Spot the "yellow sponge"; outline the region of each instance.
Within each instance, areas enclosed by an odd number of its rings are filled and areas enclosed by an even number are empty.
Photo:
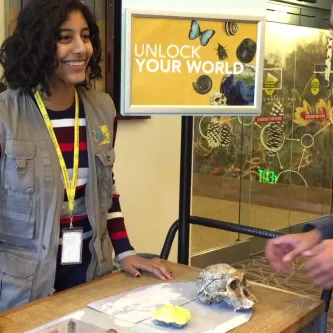
[[[153,316],[153,321],[158,325],[170,327],[182,328],[183,327],[188,323],[191,318],[191,314],[190,313],[187,309],[172,304],[168,304],[154,311]]]

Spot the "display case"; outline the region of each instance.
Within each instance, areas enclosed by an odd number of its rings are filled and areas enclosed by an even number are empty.
[[[333,82],[332,69],[332,33],[328,28],[329,12],[320,12],[327,17],[325,30],[321,24],[319,28],[312,27],[315,20],[307,24],[301,16],[307,8],[291,6],[270,2],[267,8],[267,14],[263,79],[264,83],[261,115],[257,117],[196,117],[194,122],[192,215],[200,216],[267,229],[285,231],[298,230],[303,222],[321,215],[330,214],[332,210],[332,136],[333,132],[332,95]],[[197,256],[208,251],[213,252],[227,246],[239,246],[246,238],[238,237],[223,231],[210,231],[192,226],[192,256]],[[254,244],[252,252],[251,245],[246,255],[260,249]]]

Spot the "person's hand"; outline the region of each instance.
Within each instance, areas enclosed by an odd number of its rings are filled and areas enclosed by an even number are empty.
[[[138,278],[141,276],[140,270],[149,272],[153,274],[157,277],[162,280],[171,279],[173,278],[172,272],[168,271],[166,267],[162,262],[157,259],[147,259],[134,255],[123,258],[120,262],[120,266],[121,270],[125,271]]]
[[[333,289],[333,240],[325,240],[323,241],[312,249],[303,253],[303,255],[308,257],[312,257],[309,261],[304,267],[306,273],[312,280],[314,284],[323,288],[324,289]]]
[[[317,245],[318,245],[321,239],[321,233],[316,229],[305,233],[284,235],[282,236],[268,241],[266,247],[266,256],[269,260],[273,268],[283,273],[290,273],[291,271],[290,263],[298,257],[302,255],[305,251],[313,249]]]

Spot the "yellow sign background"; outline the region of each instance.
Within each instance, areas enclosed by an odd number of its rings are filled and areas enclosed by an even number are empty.
[[[190,41],[188,36],[191,28],[191,18],[169,18],[136,16],[132,17],[131,60],[132,65],[131,80],[131,105],[209,105],[209,98],[213,93],[220,92],[220,87],[221,81],[224,75],[215,73],[207,75],[213,80],[213,86],[210,92],[204,95],[197,94],[192,86],[192,82],[196,82],[200,75],[204,75],[204,72],[195,73],[197,72],[189,73],[186,63],[186,60],[192,61],[197,59],[184,59],[180,56],[172,59],[182,61],[181,73],[177,73],[150,72],[144,69],[141,73],[135,58],[135,44],[141,51],[141,44],[161,45],[164,55],[166,48],[170,45],[176,45],[180,47],[184,45],[194,46],[195,47],[200,46],[200,37]],[[225,30],[225,21],[217,20],[202,20],[198,19],[201,31],[209,29],[215,30],[215,34],[206,46],[202,46],[198,52],[201,58],[196,61],[219,61],[217,53],[218,43],[227,49],[228,58],[223,62],[227,61],[229,69],[232,68],[234,62],[239,62],[236,55],[237,46],[246,38],[250,38],[257,43],[257,31],[258,27],[257,22],[237,22],[238,26],[238,32],[233,36],[228,36]],[[161,60],[150,55],[146,60],[153,59]],[[248,64],[255,65],[256,57]]]

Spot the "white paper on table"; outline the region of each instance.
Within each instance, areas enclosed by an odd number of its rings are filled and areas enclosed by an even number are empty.
[[[90,303],[88,308],[69,314],[45,325],[24,333],[38,333],[59,323],[69,319],[77,319],[105,330],[113,328],[122,333],[174,333],[175,329],[158,326],[152,322],[152,312],[157,308],[166,304],[175,304],[187,308],[190,312],[192,317],[188,325],[181,329],[182,333],[225,333],[249,321],[252,316],[252,310],[249,310],[236,312],[225,303],[210,305],[206,305],[200,302],[197,298],[197,293],[195,283],[191,282],[183,282],[181,283],[165,283],[149,286],[141,287],[128,292]],[[88,333],[95,333],[91,331]]]
[[[48,329],[58,324],[71,319],[75,319],[83,322],[97,327],[97,332],[105,332],[111,328],[115,329],[119,332],[123,333],[127,333],[129,328],[133,327],[134,325],[120,320],[114,319],[101,313],[88,308],[87,308],[71,313],[58,319],[36,328],[25,332],[26,333],[38,333],[43,332]],[[94,333],[96,332],[90,329],[89,333]]]
[[[116,295],[90,303],[88,307],[113,317],[114,318],[136,324],[152,317],[152,313],[158,308],[167,304],[173,304],[181,306],[194,300],[197,298],[197,291],[195,282],[178,282],[176,283],[162,283],[154,285],[142,287],[120,294]]]

